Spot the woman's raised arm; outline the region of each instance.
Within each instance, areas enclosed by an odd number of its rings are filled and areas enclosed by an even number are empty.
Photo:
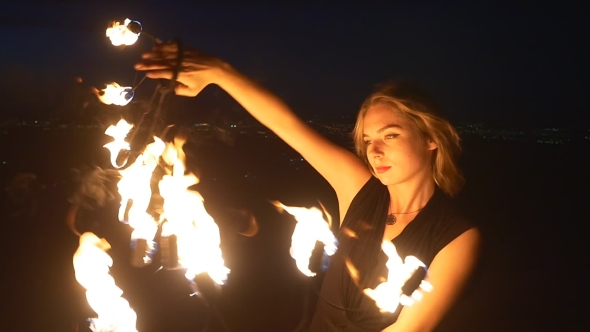
[[[333,187],[338,197],[341,221],[353,198],[371,175],[364,163],[351,152],[326,139],[303,121],[278,97],[236,70],[228,64],[217,58],[192,50],[185,50],[183,55],[176,79],[178,83],[175,89],[178,95],[195,96],[205,87],[210,84],[216,84],[228,93],[262,124],[271,130],[306,159]],[[137,70],[145,71],[147,77],[157,79],[172,79],[178,62],[178,50],[175,44],[159,44],[154,50],[143,55],[143,60],[135,65]]]

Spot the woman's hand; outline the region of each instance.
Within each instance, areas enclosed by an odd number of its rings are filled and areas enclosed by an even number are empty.
[[[178,45],[175,43],[166,43],[162,44],[157,44],[152,51],[144,53],[140,62],[136,63],[135,70],[144,71],[148,78],[157,79],[165,79],[172,80],[178,67],[178,73],[176,79],[175,91],[177,95],[190,96],[195,96],[209,84],[217,84],[219,79],[223,73],[231,70],[230,65],[215,57],[207,55],[199,51],[188,49],[182,50],[182,63],[178,65],[179,56],[178,51]]]

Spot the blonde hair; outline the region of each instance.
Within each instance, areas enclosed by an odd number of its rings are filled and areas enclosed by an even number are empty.
[[[454,127],[446,120],[437,114],[437,107],[425,94],[416,87],[406,82],[388,82],[378,86],[364,101],[358,114],[357,120],[352,134],[357,155],[368,165],[367,150],[363,137],[364,118],[369,108],[378,104],[389,105],[412,123],[418,131],[423,139],[434,141],[437,145],[432,158],[430,168],[435,183],[442,191],[451,196],[456,195],[461,189],[465,181],[457,165],[456,159],[461,151],[460,138]]]

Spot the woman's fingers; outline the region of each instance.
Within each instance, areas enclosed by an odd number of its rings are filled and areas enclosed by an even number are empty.
[[[180,74],[175,84],[175,94],[183,96],[195,96],[204,88],[199,86],[188,86],[182,82],[182,74]],[[173,76],[173,71],[164,69],[165,70],[156,70],[146,71],[145,74],[148,78],[155,79],[166,79],[171,80]]]
[[[156,52],[150,51],[148,52],[142,53],[141,56],[142,59],[151,59],[156,58],[157,55]]]
[[[150,51],[145,52],[140,56],[144,59],[174,59],[178,58],[178,48],[176,44],[158,44]],[[191,51],[184,51],[183,53],[186,57],[186,55],[195,53],[197,52]]]
[[[140,61],[135,64],[135,69],[145,71],[150,70],[154,70],[167,69],[176,68],[177,64],[176,59],[172,60],[152,59],[145,59],[147,60]]]
[[[175,94],[183,96],[196,96],[202,89],[213,81],[211,76],[216,72],[209,70],[220,64],[220,61],[213,57],[208,56],[198,51],[188,49],[186,50],[181,50],[182,54],[178,54],[179,49],[177,44],[173,43],[155,45],[153,50],[142,54],[142,59],[135,64],[135,69],[144,72],[147,78],[158,79],[176,80],[175,85]],[[178,77],[173,77],[176,72]]]
[[[189,87],[181,83],[177,83],[175,87],[175,91],[176,95],[191,97],[193,97],[197,95],[202,89],[197,89]]]
[[[161,52],[175,53],[178,52],[178,44],[176,43],[159,43],[154,46],[154,50]]]
[[[168,69],[163,69],[153,70],[149,69],[151,70],[145,72],[145,74],[148,78],[157,79],[167,79],[171,80],[173,77],[173,71],[172,71]]]
[[[142,54],[141,57],[142,59],[151,60],[161,60],[165,59],[170,60],[177,59],[178,57],[178,53],[174,52],[164,52],[154,51],[150,51]]]
[[[140,63],[138,63],[133,67],[137,70],[144,71],[161,70],[170,69],[170,65],[160,64]]]

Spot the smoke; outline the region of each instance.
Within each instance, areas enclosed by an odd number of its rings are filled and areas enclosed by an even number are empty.
[[[76,185],[74,190],[68,199],[69,202],[89,210],[103,206],[108,202],[116,198],[111,187],[113,180],[119,176],[118,170],[104,170],[96,165],[92,168],[84,166],[79,169],[72,169],[73,176],[73,180]]]
[[[10,217],[28,216],[29,217],[33,216],[37,210],[40,193],[46,188],[39,180],[36,174],[32,173],[23,173],[19,172],[11,180],[4,189],[6,194],[6,201],[5,203],[10,212],[9,213]]]

